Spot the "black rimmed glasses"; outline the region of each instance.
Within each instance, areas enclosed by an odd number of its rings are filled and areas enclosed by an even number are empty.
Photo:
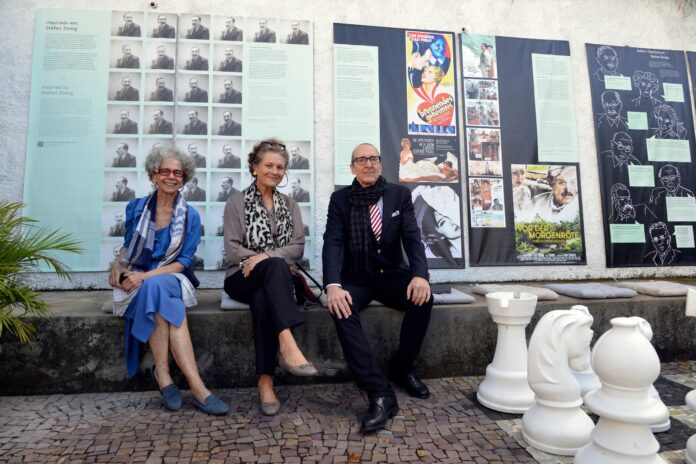
[[[361,167],[366,165],[367,161],[369,161],[373,165],[379,165],[381,162],[381,156],[371,156],[367,157],[357,157],[352,160],[352,163]]]
[[[172,174],[177,178],[181,178],[185,175],[183,171],[179,169],[175,169],[161,168],[156,171],[160,176],[165,177],[169,177],[171,173]]]

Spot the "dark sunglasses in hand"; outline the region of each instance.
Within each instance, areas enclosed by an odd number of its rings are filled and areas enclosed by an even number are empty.
[[[381,163],[381,156],[370,156],[368,157],[360,157],[354,158],[352,162],[357,165],[361,166],[365,166],[368,160],[369,160],[372,165],[377,165]]]
[[[167,168],[161,168],[156,171],[160,176],[165,177],[169,177],[172,173],[175,177],[179,178],[183,177],[184,173],[182,170],[176,169],[172,170]]]

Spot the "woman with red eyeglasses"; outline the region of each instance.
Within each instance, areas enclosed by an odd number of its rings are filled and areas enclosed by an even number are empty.
[[[194,254],[200,241],[201,222],[198,212],[187,204],[179,190],[195,174],[195,162],[175,147],[161,147],[153,150],[145,160],[145,169],[154,187],[153,193],[144,197],[131,200],[126,207],[126,228],[124,244],[111,267],[109,281],[114,290],[114,313],[124,316],[126,357],[129,377],[135,376],[138,369],[140,343],[147,343],[151,349],[155,363],[152,369],[153,378],[158,385],[164,406],[173,412],[181,408],[181,396],[170,375],[169,366],[169,351],[186,378],[193,397],[192,402],[197,409],[212,415],[225,415],[230,407],[208,390],[201,379],[196,364],[186,318],[186,307],[196,305],[195,290],[199,283],[191,270]]]

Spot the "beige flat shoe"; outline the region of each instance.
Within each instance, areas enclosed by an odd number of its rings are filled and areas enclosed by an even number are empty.
[[[280,401],[268,402],[259,401],[260,407],[262,413],[267,416],[272,416],[276,415],[279,411],[280,407]]]
[[[302,377],[310,377],[317,376],[318,372],[315,366],[310,362],[305,363],[297,366],[293,366],[289,364],[281,354],[279,354],[278,359],[278,363],[281,368],[288,373],[295,376]]]

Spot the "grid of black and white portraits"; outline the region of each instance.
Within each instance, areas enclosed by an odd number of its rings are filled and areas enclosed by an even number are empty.
[[[242,123],[244,116],[244,42],[309,44],[297,35],[307,29],[309,21],[301,21],[209,15],[114,11],[112,17],[107,104],[107,125],[105,129],[104,178],[101,232],[100,268],[106,269],[122,244],[125,231],[125,206],[131,199],[149,194],[153,187],[144,169],[146,156],[155,146],[174,144],[193,159],[196,165],[196,175],[183,188],[183,196],[200,213],[202,239],[194,260],[194,269],[225,269],[222,219],[225,203],[230,195],[249,185],[253,180],[247,166],[247,155],[258,141],[247,139]],[[311,141],[285,141],[291,156],[288,175],[279,189],[300,202],[307,240],[305,265],[310,262],[313,204],[310,200],[313,185]],[[272,42],[262,31],[273,32],[273,28],[287,29],[287,35],[279,34]]]

